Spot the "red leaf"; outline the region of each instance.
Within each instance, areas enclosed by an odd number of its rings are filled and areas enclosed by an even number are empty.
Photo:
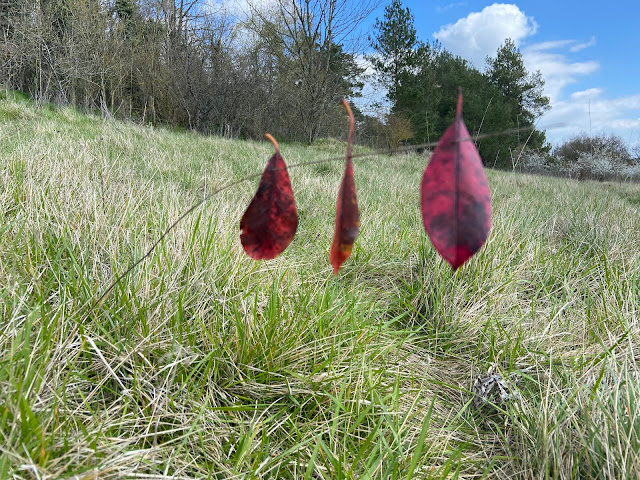
[[[273,143],[276,151],[267,164],[263,173],[256,193],[240,221],[241,237],[241,242],[246,253],[252,258],[258,260],[263,259],[267,260],[275,258],[287,248],[296,233],[298,222],[298,216],[291,184],[284,160],[280,154],[278,144],[270,134],[264,135]]]
[[[456,269],[469,259],[485,243],[491,224],[491,214],[490,193],[487,179],[477,150],[462,119],[462,92],[459,87],[456,118],[441,138],[424,173],[421,188],[421,208],[424,227],[436,250]]]
[[[353,168],[352,151],[352,139],[354,127],[354,118],[348,103],[344,99],[342,103],[350,119],[350,126],[347,146],[347,150],[345,168],[339,190],[336,209],[335,230],[330,255],[330,261],[334,269],[334,274],[337,274],[343,262],[350,256],[354,242],[359,232],[360,223],[358,205],[355,187]]]

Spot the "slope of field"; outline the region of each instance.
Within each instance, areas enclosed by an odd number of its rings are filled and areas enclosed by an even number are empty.
[[[256,177],[215,196],[180,223],[145,261],[120,282],[99,306],[93,304],[115,277],[146,252],[172,222],[197,201],[224,184],[261,171],[273,152],[271,144],[218,139],[116,122],[48,106],[37,107],[9,91],[0,101],[0,478],[179,478],[354,478],[640,478],[640,187],[636,185],[579,182],[489,171],[495,220],[488,242],[478,255],[455,273],[436,255],[422,228],[419,213],[419,184],[427,159],[422,156],[376,156],[355,161],[362,227],[352,255],[335,277],[328,260],[341,160],[292,168],[290,174],[300,214],[299,234],[279,259],[258,263],[245,256],[239,241],[239,219],[256,189]],[[343,143],[322,140],[312,147],[281,144],[282,155],[289,164],[343,156]],[[476,408],[472,391],[478,378],[491,393]]]

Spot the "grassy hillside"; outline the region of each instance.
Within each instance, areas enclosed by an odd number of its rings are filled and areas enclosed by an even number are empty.
[[[324,478],[640,478],[640,186],[569,181],[489,171],[494,211],[494,227],[482,252],[455,273],[436,255],[422,228],[419,213],[419,186],[426,159],[420,156],[373,157],[356,161],[356,177],[363,227],[352,255],[336,278],[328,261],[337,188],[342,169],[341,161],[291,168],[290,173],[301,217],[297,237],[279,259],[258,263],[245,256],[239,241],[239,220],[255,190],[258,180],[247,181],[214,197],[182,222],[141,265],[125,278],[96,309],[90,307],[113,279],[143,254],[181,213],[221,185],[261,171],[273,152],[270,144],[226,140],[108,121],[64,109],[37,107],[12,93],[3,95],[0,110],[0,478]],[[324,140],[313,147],[281,145],[282,156],[291,164],[344,155],[342,143]],[[474,408],[472,390],[477,379],[501,383],[507,400]]]

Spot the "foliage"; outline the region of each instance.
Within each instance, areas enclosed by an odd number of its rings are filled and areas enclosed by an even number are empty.
[[[384,17],[376,22],[376,36],[372,43],[378,54],[370,58],[379,77],[388,89],[388,97],[392,102],[391,110],[393,114],[410,120],[414,143],[426,143],[442,135],[455,116],[455,103],[453,95],[446,95],[461,84],[465,92],[465,119],[473,134],[514,130],[512,134],[478,141],[477,145],[484,162],[490,166],[511,167],[520,151],[525,147],[546,151],[550,148],[546,141],[544,133],[534,128],[535,120],[549,108],[549,98],[543,95],[544,81],[539,72],[530,74],[525,69],[521,54],[510,39],[498,49],[495,58],[487,59],[487,69],[485,73],[480,72],[465,60],[445,50],[437,43],[423,43],[418,40],[413,24],[414,18],[408,8],[403,8],[400,0],[395,0],[385,10]]]
[[[472,141],[462,118],[463,95],[460,87],[458,93],[455,121],[447,129],[437,145],[423,175],[421,186],[421,209],[423,224],[434,247],[451,265],[454,270],[460,267],[480,249],[487,239],[491,224],[491,206],[489,186],[478,151]]]
[[[514,157],[520,153],[525,146],[530,149],[548,152],[550,147],[543,132],[535,128],[535,121],[543,114],[550,109],[550,99],[544,95],[543,88],[545,83],[539,71],[530,73],[526,70],[521,53],[511,39],[507,39],[503,45],[499,47],[495,57],[487,59],[486,75],[490,84],[501,92],[504,104],[510,108],[503,112],[512,127],[517,129],[517,133],[505,141],[512,143],[509,147],[507,157],[507,149],[503,149],[502,159],[510,159],[512,166],[515,162]],[[495,153],[499,158],[500,152]]]
[[[258,189],[242,217],[240,221],[241,242],[246,253],[255,260],[272,259],[281,254],[293,240],[298,224],[298,215],[290,180],[284,160],[280,154],[278,144],[272,136],[267,134],[267,138],[272,142],[275,148],[275,152],[268,162],[261,177]]]
[[[417,51],[420,55],[416,74],[406,80],[398,96],[398,100],[392,111],[411,119],[414,143],[430,142],[440,137],[455,117],[456,106],[453,92],[461,85],[465,93],[464,117],[472,135],[490,132],[500,132],[517,127],[511,120],[512,107],[498,90],[487,81],[487,77],[473,67],[465,60],[452,54],[436,45],[424,45]],[[488,166],[507,166],[510,158],[510,151],[515,151],[518,145],[518,135],[501,135],[500,137],[483,139],[476,142],[480,155]]]
[[[549,98],[543,95],[543,88],[545,83],[539,71],[528,73],[524,65],[522,54],[511,39],[507,39],[504,44],[500,46],[494,58],[488,58],[486,73],[491,84],[498,88],[506,100],[516,108],[515,113],[522,117],[523,126],[529,125],[549,109]]]
[[[527,150],[523,153],[522,157],[516,166],[519,171],[538,174],[572,178],[582,180],[590,179],[603,181],[610,180],[640,182],[640,161],[621,162],[620,158],[601,146],[595,146],[592,151],[579,152],[576,161],[567,161],[565,157],[553,155],[537,151]]]
[[[134,5],[131,0],[116,0],[114,6],[114,12],[118,17],[122,19],[127,20],[132,18],[134,14]]]
[[[355,241],[360,231],[360,215],[355,184],[352,148],[352,142],[355,126],[355,118],[347,101],[343,99],[342,103],[349,118],[349,131],[347,139],[345,166],[338,193],[334,226],[334,235],[330,251],[330,262],[333,267],[333,272],[337,275],[344,261],[351,255]]]
[[[387,147],[391,149],[392,151],[396,149],[414,136],[410,120],[394,114],[388,114],[386,117],[386,122],[384,127],[384,131],[387,141]]]
[[[103,115],[155,124],[167,124],[228,137],[261,138],[267,129],[278,139],[311,143],[322,137],[345,138],[340,100],[357,98],[361,93],[363,68],[357,57],[363,53],[355,34],[357,27],[378,4],[378,0],[277,0],[269,6],[250,1],[245,20],[207,6],[203,0],[113,0],[109,2],[74,0],[3,0],[0,9],[0,84],[27,92],[41,103],[49,101],[102,111]],[[479,152],[489,165],[509,166],[523,145],[546,149],[544,133],[530,130],[536,117],[548,107],[541,93],[543,82],[539,74],[528,74],[513,43],[508,41],[497,53],[484,75],[437,44],[419,41],[412,12],[396,0],[385,7],[383,18],[377,20],[369,42],[375,53],[369,57],[392,103],[390,121],[410,121],[410,130],[396,139],[397,124],[380,129],[375,118],[362,119],[368,127],[357,132],[357,140],[373,145],[395,145],[402,142],[424,143],[439,138],[455,115],[454,95],[442,95],[462,85],[466,91],[465,118],[472,134],[518,129],[518,134],[478,141]]]
[[[439,254],[449,262],[455,271],[476,253],[486,241],[491,225],[490,191],[478,152],[470,137],[462,118],[463,95],[459,87],[455,120],[440,140],[424,173],[421,188],[421,208],[424,228]],[[280,255],[292,241],[298,227],[298,216],[291,184],[285,163],[280,153],[278,144],[270,134],[265,135],[273,143],[276,151],[269,161],[263,173],[256,193],[240,221],[241,242],[246,253],[255,260],[271,260]],[[360,218],[354,178],[352,147],[355,119],[348,102],[344,99],[342,103],[349,117],[349,132],[347,142],[345,167],[338,193],[333,239],[330,255],[330,260],[336,275],[346,259],[350,256],[360,228]],[[169,232],[175,227],[175,223],[165,231]],[[152,248],[142,259],[152,253]],[[121,277],[111,284],[116,285]]]

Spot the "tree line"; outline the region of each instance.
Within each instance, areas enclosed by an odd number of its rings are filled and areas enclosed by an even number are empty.
[[[354,26],[375,6],[367,0],[353,2],[342,0],[280,0],[269,10],[253,9],[248,21],[238,22],[231,14],[199,0],[0,0],[1,83],[28,93],[38,100],[62,102],[77,106],[103,109],[111,114],[234,137],[258,138],[266,131],[289,140],[313,142],[317,137],[335,134],[337,116],[344,123],[340,99],[357,95],[359,70],[353,52],[347,49]]]
[[[391,108],[390,116],[401,131],[395,137],[416,143],[426,143],[438,138],[455,117],[455,86],[462,86],[465,93],[464,118],[471,134],[506,132],[513,133],[481,139],[476,142],[484,162],[490,166],[510,167],[524,147],[535,150],[550,151],[544,132],[535,128],[535,122],[549,107],[549,98],[543,95],[544,80],[539,72],[528,73],[524,65],[522,55],[512,40],[507,39],[492,58],[487,58],[485,70],[481,72],[467,61],[450,53],[437,42],[424,42],[418,39],[414,23],[414,17],[408,8],[403,7],[400,0],[395,0],[385,8],[383,19],[376,20],[372,43],[375,53],[370,59],[379,74],[378,78],[387,89]]]
[[[539,73],[527,73],[516,45],[508,39],[482,72],[461,58],[451,54],[436,43],[421,42],[417,37],[412,13],[397,0],[386,6],[367,42],[358,42],[358,28],[378,5],[378,0],[276,0],[267,7],[249,2],[246,18],[239,19],[216,4],[199,0],[0,0],[0,84],[29,93],[37,101],[54,101],[84,108],[99,108],[106,114],[230,137],[259,138],[267,131],[284,140],[311,143],[321,137],[344,136],[344,113],[339,101],[344,97],[352,101],[362,94],[365,50],[376,81],[385,87],[391,108],[369,116],[355,108],[360,141],[379,148],[436,141],[455,115],[455,94],[458,84],[465,89],[464,118],[472,134],[513,130],[510,134],[477,141],[485,164],[507,167],[522,146],[548,151],[544,133],[533,128],[537,118],[549,108],[549,99],[541,94],[544,82]]]

